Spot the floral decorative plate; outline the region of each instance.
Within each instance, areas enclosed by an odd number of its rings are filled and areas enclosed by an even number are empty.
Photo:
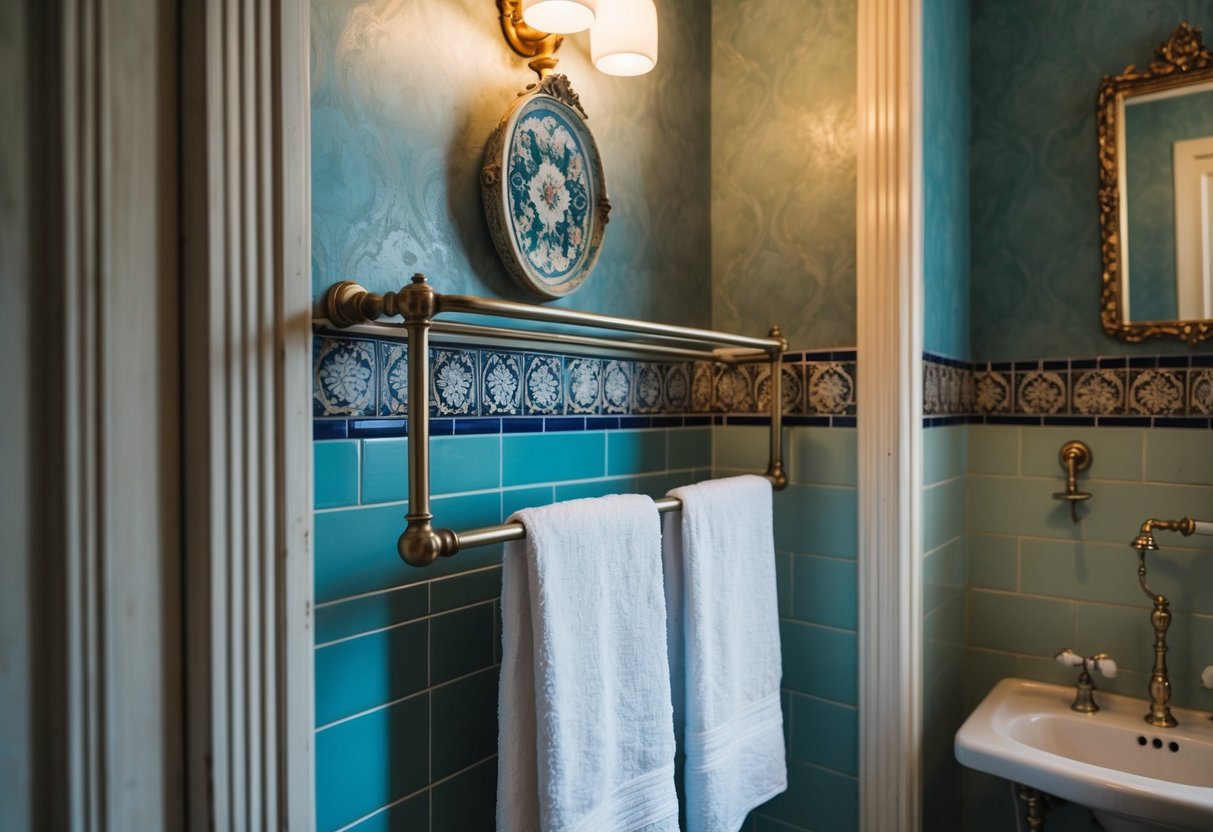
[[[563,75],[549,75],[512,104],[489,140],[482,176],[482,191],[487,222],[498,253],[510,274],[527,288],[551,299],[572,293],[585,281],[598,259],[610,205],[606,195],[601,159],[576,95]]]

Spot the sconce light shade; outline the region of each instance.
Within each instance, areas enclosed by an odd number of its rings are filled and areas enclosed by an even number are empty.
[[[542,32],[557,34],[568,34],[586,30],[594,24],[597,12],[598,0],[522,0],[521,5],[522,17],[527,25]]]
[[[597,18],[590,32],[592,60],[597,69],[605,73],[620,76],[633,76],[646,73],[654,68],[658,57],[658,29],[656,9],[653,0],[602,0]]]

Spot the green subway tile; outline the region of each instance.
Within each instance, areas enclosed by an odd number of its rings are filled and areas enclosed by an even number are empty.
[[[751,824],[742,827],[742,832],[806,832],[802,826],[795,826],[772,818],[761,813],[765,807],[760,807],[750,814]]]
[[[492,830],[495,825],[495,796],[497,783],[497,762],[495,756],[432,787],[432,825],[429,832],[467,832],[471,830]]]
[[[1074,642],[1074,612],[1069,602],[1024,597],[1019,595],[1001,594],[977,590],[970,592],[969,631],[968,643],[972,646],[1040,655],[1051,655],[1057,650]]]
[[[1213,432],[1206,430],[1189,430],[1156,429],[1144,432],[1146,469],[1145,479],[1152,482],[1183,483],[1202,485],[1213,485]],[[1213,505],[1200,517],[1213,520]]]
[[[1131,542],[1138,532],[1142,521],[1149,517],[1209,517],[1213,503],[1213,486],[1115,482],[1092,483],[1089,489],[1094,496],[1084,504],[1091,510],[1082,520],[1084,539],[1124,544]],[[1213,553],[1213,537],[1183,537],[1175,533],[1161,532],[1156,536],[1164,554],[1169,547],[1183,547]]]
[[[733,471],[764,471],[769,460],[769,429],[764,427],[734,426],[720,426],[712,428],[714,469],[729,469]]]
[[[420,694],[397,704],[333,726],[315,734],[316,822],[319,829],[330,830],[349,824],[371,812],[422,788],[429,783],[429,694]]]
[[[858,753],[858,718],[856,709],[798,694],[791,694],[793,712],[791,741],[788,753],[790,758],[818,765],[846,774],[857,775]]]
[[[848,488],[805,486],[790,486],[774,495],[774,534],[776,548],[780,550],[855,559],[857,551],[858,514],[856,490]]]
[[[498,668],[495,667],[432,689],[432,777],[436,780],[452,774],[496,753],[497,737]]]
[[[854,630],[857,626],[857,582],[855,561],[800,555],[793,555],[793,617],[801,621]]]
[[[423,583],[398,589],[374,594],[317,607],[315,611],[315,643],[323,643],[409,621],[428,614],[427,589]]]
[[[767,817],[818,832],[854,832],[859,828],[858,805],[858,784],[855,778],[833,772],[805,763],[790,761],[788,765],[788,789],[758,809],[759,819]]]
[[[963,595],[957,593],[939,607],[925,616],[923,624],[923,674],[924,684],[932,684],[948,665],[961,663],[964,646],[965,600]]]
[[[506,435],[502,437],[503,473],[503,484],[509,486],[600,477],[605,474],[605,436],[602,432]]]
[[[792,592],[793,588],[792,575],[792,554],[784,552],[777,552],[775,556],[777,585],[777,600],[779,617],[790,617],[792,613]]]
[[[787,436],[787,468],[792,482],[798,484],[855,486],[857,481],[857,430],[849,428],[795,427],[789,430]]]
[[[638,493],[645,494],[655,499],[659,499],[666,496],[673,489],[693,484],[696,482],[691,472],[683,471],[684,472],[664,473],[635,477],[635,488]]]
[[[367,439],[363,441],[362,503],[372,503],[407,500],[408,480],[407,439],[387,439]]]
[[[923,485],[929,485],[958,477],[966,473],[968,442],[968,425],[956,425],[929,429],[923,432]]]
[[[315,652],[315,719],[317,725],[324,725],[422,690],[427,686],[427,623],[422,621],[388,629],[317,648]]]
[[[783,666],[783,685],[791,690],[845,704],[857,704],[857,641],[855,633],[827,628],[783,619],[780,624]]]
[[[431,439],[431,492],[435,494],[453,493],[498,488],[500,484],[501,437],[497,435],[471,435],[463,436],[435,437]]]
[[[710,468],[712,460],[712,432],[710,428],[685,428],[668,430],[668,464],[670,469],[701,468]]]
[[[1150,672],[1153,662],[1153,630],[1150,618],[1151,606],[1143,594],[1142,603],[1139,607],[1109,606],[1083,603],[1077,604],[1077,636],[1073,647],[1085,656],[1100,651],[1110,652],[1120,667],[1130,671]],[[1193,662],[1194,653],[1205,658],[1205,664],[1213,663],[1207,657],[1213,650],[1208,644],[1200,645],[1193,642],[1198,630],[1192,624],[1193,617],[1185,613],[1174,613],[1167,637],[1168,648],[1167,661],[1170,668],[1177,669],[1186,667]]]
[[[968,527],[970,532],[1009,535],[1027,535],[1073,539],[1081,537],[1087,525],[1073,525],[1067,506],[1050,495],[1063,487],[1061,481],[1042,478],[1023,479],[1010,477],[970,476],[968,480]],[[1089,512],[1085,506],[1078,511]]]
[[[354,441],[322,441],[313,443],[314,467],[314,507],[319,509],[353,505],[358,502],[358,443]]]
[[[1050,655],[1043,656],[1016,656],[1014,676],[1052,684],[1071,685],[1077,681],[1079,670],[1061,665]],[[1098,673],[1092,670],[1096,687],[1102,690],[1107,689],[1106,680]],[[1074,647],[1068,644],[1063,646]]]
[[[1092,465],[1087,471],[1079,474],[1080,489],[1088,491],[1092,488],[1081,487],[1089,480],[1126,480],[1139,481],[1142,476],[1142,431],[1138,429],[1106,428],[1035,427],[1024,430],[1022,436],[1022,471],[1025,476],[1058,477],[1060,482],[1064,475],[1058,459],[1060,448],[1069,440],[1078,440],[1087,444],[1092,453]]]
[[[961,537],[927,554],[923,559],[923,614],[929,614],[951,598],[964,593],[967,542],[967,538]]]
[[[1021,430],[1018,426],[992,425],[972,425],[968,433],[968,473],[1009,475],[1013,476],[1018,473],[1020,436]]]
[[[962,798],[961,802],[962,818],[961,829],[985,832],[1020,832],[1019,812],[1008,809],[1008,804],[1013,798],[1009,781],[968,768],[963,768],[961,774]],[[1085,828],[1079,827],[1083,832],[1089,831],[1089,821]],[[1049,815],[1051,824],[1053,815]]]
[[[608,433],[606,438],[607,446],[607,474],[611,476],[626,475],[666,470],[666,430],[621,430]]]
[[[636,477],[617,477],[587,482],[555,486],[555,501],[564,501],[604,496],[614,494],[626,494],[637,493]]]
[[[548,505],[555,501],[554,488],[550,486],[537,486],[533,487],[504,490],[502,494],[502,517],[507,518],[517,511],[526,508]]]
[[[350,828],[349,832],[410,832],[429,829],[430,821],[430,799],[428,793],[423,792],[401,803],[396,804],[380,812]]]
[[[482,603],[466,609],[435,616],[430,621],[430,684],[435,685],[486,668],[493,664],[494,648],[494,612],[492,603]]]
[[[923,515],[922,520],[923,550],[928,552],[963,534],[966,528],[966,482],[964,478],[958,478],[924,488],[922,492]]]
[[[964,654],[964,698],[966,712],[972,711],[1001,679],[1016,676],[1016,664],[1014,656],[1007,653],[973,649],[966,647]]]
[[[501,568],[490,568],[462,575],[457,575],[433,580],[430,584],[430,601],[432,611],[436,613],[475,603],[499,598],[501,590]]]
[[[1019,554],[1019,539],[1014,537],[977,534],[968,534],[968,558],[967,581],[970,587],[1014,591],[1018,590]]]

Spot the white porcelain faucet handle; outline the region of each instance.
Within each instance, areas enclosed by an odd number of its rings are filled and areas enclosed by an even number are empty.
[[[1084,664],[1084,658],[1069,648],[1064,648],[1055,654],[1056,661],[1065,666],[1075,667]]]
[[[1105,656],[1095,659],[1093,665],[1105,678],[1114,678],[1117,673],[1117,665],[1115,661],[1111,656]]]
[[[1213,664],[1204,668],[1201,675],[1201,679],[1202,687],[1213,690]]]

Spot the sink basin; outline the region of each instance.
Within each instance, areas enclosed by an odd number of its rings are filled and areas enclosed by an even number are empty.
[[[960,728],[955,739],[955,757],[965,766],[1023,784],[1093,809],[1107,830],[1187,830],[1203,832],[1213,829],[1213,725],[1207,712],[1178,708],[1172,709],[1180,724],[1174,728],[1156,728],[1143,721],[1148,705],[1145,700],[1096,691],[1100,712],[1088,715],[1070,710],[1075,688],[1010,678],[1000,681]]]

